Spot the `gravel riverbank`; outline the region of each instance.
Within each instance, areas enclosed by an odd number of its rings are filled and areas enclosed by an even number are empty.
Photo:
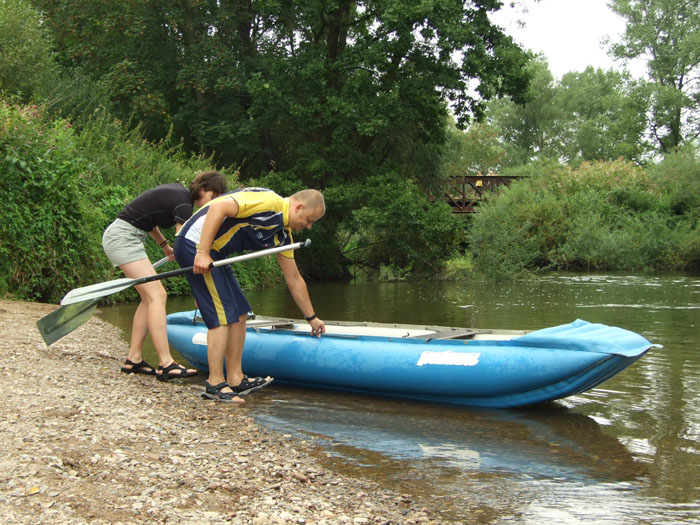
[[[267,430],[256,425],[250,416],[255,401],[238,406],[201,400],[201,388],[185,383],[162,383],[150,376],[121,374],[119,370],[127,348],[117,329],[94,316],[88,323],[47,348],[36,327],[36,321],[57,307],[38,303],[0,301],[0,413],[0,513],[3,523],[226,523],[239,524],[294,523],[304,524],[367,523],[443,523],[438,510],[362,479],[348,478],[325,468],[317,457],[323,453],[314,443]]]

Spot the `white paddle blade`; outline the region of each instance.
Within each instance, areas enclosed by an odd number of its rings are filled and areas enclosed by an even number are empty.
[[[114,280],[71,290],[63,298],[60,303],[61,306],[98,298],[113,294],[128,288],[133,285],[136,279],[124,278]]]
[[[61,306],[46,316],[37,321],[37,327],[46,344],[50,345],[88,321],[96,309],[97,303],[97,299],[92,301],[85,301],[64,306]]]

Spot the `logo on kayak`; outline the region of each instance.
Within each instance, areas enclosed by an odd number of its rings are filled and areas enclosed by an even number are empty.
[[[201,345],[206,346],[207,344],[207,332],[196,332],[192,337],[192,343],[196,345]]]
[[[450,351],[441,352],[431,351],[426,351],[421,353],[421,355],[417,363],[417,366],[429,365],[444,365],[467,366],[473,366],[477,365],[479,361],[480,353],[462,353]]]

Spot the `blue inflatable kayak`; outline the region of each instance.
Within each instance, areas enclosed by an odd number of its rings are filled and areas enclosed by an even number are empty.
[[[244,372],[251,376],[272,376],[278,381],[314,387],[455,404],[489,407],[513,407],[555,400],[591,389],[626,368],[655,345],[640,335],[620,328],[578,320],[568,324],[530,332],[510,330],[487,330],[326,321],[327,334],[320,338],[311,337],[309,325],[302,321],[260,317],[248,321],[242,364]],[[206,327],[193,311],[173,313],[168,316],[168,336],[170,345],[198,369],[207,371]]]

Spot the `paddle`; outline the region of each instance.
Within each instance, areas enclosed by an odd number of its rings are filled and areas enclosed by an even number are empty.
[[[37,321],[37,326],[42,337],[47,345],[51,344],[76,329],[87,321],[91,317],[95,310],[99,300],[96,298],[87,301],[61,306],[46,316]],[[154,263],[152,268],[156,269],[169,261],[167,256]]]
[[[65,295],[60,304],[67,305],[102,297],[116,293],[132,286],[142,284],[156,280],[160,280],[179,275],[192,271],[194,267],[191,266],[167,272],[137,279],[124,278],[96,284],[72,290]],[[216,267],[248,260],[282,252],[310,246],[312,240],[308,239],[306,241],[262,250],[234,257],[213,262],[210,266]]]

